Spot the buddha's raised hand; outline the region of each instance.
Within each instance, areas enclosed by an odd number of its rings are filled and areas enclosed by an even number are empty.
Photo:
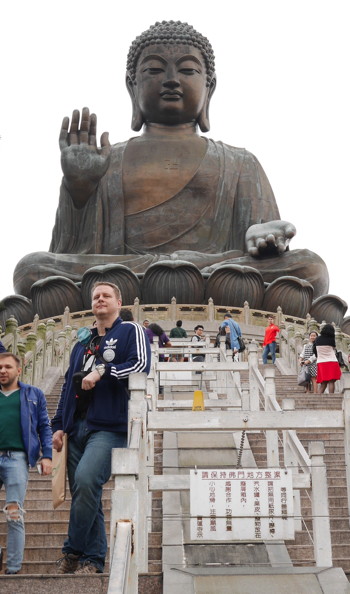
[[[74,110],[72,115],[71,124],[67,116],[63,120],[59,138],[59,142],[61,153],[61,164],[65,179],[65,183],[68,190],[71,195],[76,207],[83,207],[95,189],[100,180],[106,172],[109,164],[110,154],[110,145],[107,131],[100,136],[101,147],[97,147],[96,140],[97,118],[95,114],[90,114],[89,109],[85,106],[82,111],[81,120],[79,110]]]

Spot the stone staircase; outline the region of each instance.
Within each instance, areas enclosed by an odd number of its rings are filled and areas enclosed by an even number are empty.
[[[60,576],[56,574],[56,561],[61,555],[61,549],[67,530],[70,503],[67,489],[67,501],[54,511],[51,504],[51,477],[40,477],[34,469],[30,474],[25,505],[26,512],[26,544],[23,568],[19,576],[0,575],[0,591],[9,594],[22,594],[32,592],[39,594],[66,594],[70,593],[79,594],[106,594],[108,586],[108,573],[93,576],[81,577],[72,575]],[[331,531],[334,567],[342,567],[347,575],[350,576],[350,543],[349,514],[347,504],[343,439],[343,431],[312,432],[304,431],[298,434],[306,449],[309,441],[320,440],[325,442],[331,524]],[[139,594],[159,594],[163,593],[162,554],[163,497],[160,491],[152,494],[153,503],[152,507],[151,530],[149,537],[149,556],[148,573],[139,574]],[[342,404],[342,397],[338,395],[306,395],[297,384],[295,376],[281,376],[276,370],[276,382],[277,398],[281,404],[282,398],[295,398],[296,408],[340,409]],[[303,567],[314,565],[312,538],[311,505],[308,494],[305,489],[301,496],[302,503],[303,529],[297,533],[295,541],[286,543],[291,558],[295,566]],[[265,435],[257,432],[248,434],[248,438],[258,466],[266,466]],[[159,433],[154,436],[155,456],[155,474],[161,474],[163,470],[163,434]],[[113,484],[111,480],[105,487],[103,497],[107,531],[109,532],[110,502]],[[62,383],[62,379],[47,397],[50,418],[54,413]],[[3,513],[0,517],[0,545],[4,550],[4,561],[6,561],[6,527]],[[4,505],[4,490],[0,494],[0,506]],[[189,547],[185,554],[190,554]]]
[[[323,441],[325,446],[325,455],[324,459],[327,468],[328,488],[333,563],[333,567],[342,567],[349,580],[350,576],[350,535],[349,516],[346,483],[344,447],[344,430],[320,431],[310,431],[304,430],[297,433],[300,440],[308,452],[308,444],[312,441]],[[338,410],[342,408],[342,396],[338,394],[330,395],[326,394],[322,395],[305,394],[302,388],[297,385],[296,376],[281,376],[276,370],[276,396],[281,406],[282,398],[294,398],[296,409],[315,409]],[[305,489],[301,491],[302,530],[297,532],[295,540],[286,543],[289,554],[294,565],[303,567],[315,565],[312,537],[311,502],[309,490]],[[265,433],[248,433],[249,442],[258,466],[266,467],[266,446]],[[282,464],[282,436],[281,434],[280,459]]]

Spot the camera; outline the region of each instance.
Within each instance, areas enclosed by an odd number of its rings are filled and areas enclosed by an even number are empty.
[[[89,371],[81,371],[73,374],[72,379],[73,385],[75,389],[76,393],[79,397],[83,397],[90,396],[92,395],[94,390],[93,388],[89,390],[84,390],[82,387],[82,380],[91,372]]]

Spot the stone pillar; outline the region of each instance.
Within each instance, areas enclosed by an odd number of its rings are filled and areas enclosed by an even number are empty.
[[[208,301],[208,321],[210,322],[214,321],[215,317],[215,311],[214,302],[212,298],[209,298]]]
[[[133,316],[135,321],[138,322],[140,321],[140,301],[138,297],[136,297],[134,301],[134,305]]]
[[[265,386],[265,391],[264,395],[265,399],[265,411],[276,410],[271,401],[276,400],[275,379],[275,368],[272,366],[265,366],[264,370]],[[277,430],[270,430],[266,432],[267,461],[267,467],[280,467],[279,458],[279,453],[278,434]]]
[[[311,460],[312,484],[312,510],[313,528],[314,550],[316,566],[321,567],[332,567],[332,555],[330,525],[329,515],[328,494],[326,471],[326,466],[324,462],[324,456],[325,452],[324,443],[320,441],[310,442],[309,449],[309,453]]]
[[[343,407],[344,419],[344,427],[345,431],[344,438],[345,460],[345,464],[347,484],[348,508],[350,511],[350,373],[343,373],[344,391]],[[349,521],[350,524],[350,518]]]
[[[253,340],[248,346],[248,359],[249,375],[250,397],[250,410],[259,410],[259,389],[256,377],[255,376],[254,370],[258,370],[258,348],[256,342]]]
[[[244,323],[247,324],[251,324],[251,313],[250,309],[249,304],[246,300],[244,303],[243,311],[244,315]]]
[[[177,316],[176,315],[177,305],[176,298],[174,297],[172,297],[171,302],[170,313],[170,317],[171,319],[174,323],[175,324]]]

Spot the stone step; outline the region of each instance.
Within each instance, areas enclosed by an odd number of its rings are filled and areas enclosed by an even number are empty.
[[[347,481],[346,480],[345,471],[345,467],[336,468],[328,467],[327,470],[327,476],[328,482],[330,479],[335,480],[339,479]]]
[[[293,561],[293,565],[295,562],[302,561],[306,565],[312,565],[315,563],[314,554],[314,549],[312,544],[306,545],[302,544],[304,545],[289,544],[288,542],[288,551]]]
[[[342,486],[336,485],[338,486],[328,486],[328,493],[329,497],[341,496],[347,498],[347,489],[346,485]]]
[[[7,594],[80,594],[106,594],[108,589],[108,582],[109,576],[106,574],[98,574],[81,577],[72,575],[39,575],[30,574],[26,575],[10,576],[0,575],[0,592]]]
[[[39,500],[51,506],[52,504],[52,492],[51,488],[34,488],[30,485],[28,485],[25,501],[25,507],[29,507],[33,501],[37,501]],[[109,488],[103,489],[102,500],[104,505],[108,505],[111,499],[111,494],[112,490]],[[65,504],[61,504],[70,506],[71,497],[68,489]],[[5,492],[0,491],[0,502],[5,501]]]
[[[336,528],[332,529],[333,522],[331,520],[331,538],[332,546],[335,545],[344,545],[348,546],[348,555],[347,555],[350,559],[350,530],[344,529],[338,529]]]
[[[348,503],[347,496],[343,495],[343,496],[337,494],[335,495],[329,495],[328,500],[329,498],[329,505],[330,509],[347,509]],[[306,510],[309,506],[311,506],[311,502],[308,496],[303,494],[303,491],[301,494],[301,499],[302,505],[304,505]]]
[[[333,566],[336,567],[340,567],[345,571],[343,572],[349,573],[350,571],[350,558],[349,556],[341,557],[337,557],[333,556]],[[348,574],[348,578],[349,580],[349,576]]]
[[[56,521],[68,521],[68,516],[67,509],[62,509],[64,504],[55,510],[49,509],[44,512],[44,511],[40,509],[40,502],[38,502],[37,508],[29,510],[26,507],[26,522],[29,518],[29,511],[30,513],[30,521],[42,521],[45,517],[45,521],[49,522]],[[110,509],[104,509],[105,520],[108,521],[110,520]],[[1,521],[1,515],[0,517],[0,523]]]
[[[62,554],[61,549],[57,550],[53,555],[53,559],[29,559],[25,558],[22,565],[20,576],[24,575],[41,574],[45,575],[50,574],[57,574],[57,561],[62,558]],[[106,572],[109,566],[106,563]]]
[[[162,544],[162,532],[150,532],[148,535],[148,542],[149,546],[153,546],[154,547],[163,545]]]
[[[331,521],[335,519],[343,520],[344,523],[349,516],[347,505],[343,507],[335,507],[329,506],[329,513]],[[311,502],[309,506],[308,500],[303,499],[302,504],[302,517],[304,521],[311,518]],[[346,522],[343,526],[346,528]]]
[[[38,499],[32,496],[34,494],[30,494],[26,498],[24,506],[27,514],[31,513],[32,511],[39,510],[43,512],[49,512],[53,511],[52,500],[42,499]],[[67,500],[62,503],[56,511],[58,510],[62,512],[65,511],[70,510],[70,500]],[[109,497],[103,499],[103,506],[104,510],[109,510],[111,505],[111,501]],[[4,501],[4,499],[0,499],[0,506]],[[26,514],[26,519],[28,516]]]
[[[350,530],[344,529],[332,529],[332,521],[331,524],[331,539],[332,545],[343,545],[348,546],[349,557],[350,555]],[[287,542],[290,544],[299,545],[313,545],[311,540],[313,536],[312,528],[308,531],[299,531],[295,533],[295,539]],[[344,522],[342,522],[341,526],[344,526]]]
[[[26,516],[25,520],[25,525],[26,535],[37,534],[54,534],[58,533],[61,534],[65,534],[67,530],[68,515],[67,513],[67,518],[62,521],[56,521],[52,520],[49,522],[43,520],[43,519],[36,521],[29,520]],[[5,534],[7,531],[6,526],[6,522],[0,524],[0,534]]]
[[[138,585],[138,594],[163,594],[163,575],[161,571],[156,572],[151,572],[147,573],[139,574]]]
[[[153,561],[149,561],[148,566],[148,571],[151,573],[156,572],[154,573],[158,573],[162,572],[162,560],[157,560]]]

